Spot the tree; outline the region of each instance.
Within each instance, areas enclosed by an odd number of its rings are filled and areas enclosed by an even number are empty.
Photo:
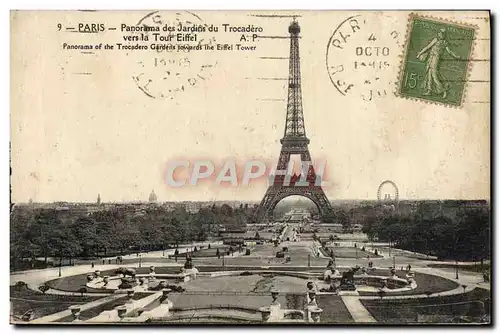
[[[168,224],[168,231],[170,232],[170,236],[171,238],[174,242],[177,248],[182,241],[186,240],[186,236],[187,232],[185,225],[180,222],[176,217],[173,217]]]
[[[32,266],[33,267],[36,256],[41,252],[41,248],[33,241],[34,237],[31,233],[31,228],[34,223],[34,216],[27,217],[23,217],[15,215],[11,215],[10,240],[10,264],[12,269],[15,270],[18,263],[22,263],[24,258],[30,258]]]
[[[50,287],[46,284],[43,284],[38,287],[38,288],[42,293],[42,294],[46,295],[45,294],[49,289],[50,291]]]
[[[203,241],[207,240],[208,236],[208,234],[204,228],[202,228],[198,230],[197,240],[199,241]]]
[[[55,251],[55,253],[59,258],[59,264],[61,267],[64,257],[69,257],[71,263],[71,258],[82,252],[82,248],[80,245],[79,241],[71,232],[68,228],[61,228],[53,231],[50,236],[49,242],[51,246]]]
[[[98,238],[96,228],[96,224],[93,219],[88,217],[84,217],[76,220],[74,224],[72,224],[70,228],[71,232],[79,242],[83,250],[83,256],[91,256],[96,255],[97,251],[98,243]]]
[[[329,212],[322,217],[322,222],[326,224],[332,224],[336,223],[336,216],[333,212]]]
[[[46,210],[40,212],[36,215],[34,224],[30,227],[27,233],[26,237],[34,244],[38,246],[44,258],[45,265],[47,265],[48,256],[53,254],[55,249],[51,243],[51,235],[53,231],[61,229],[62,225],[60,219],[58,219],[57,214],[55,210]]]
[[[77,291],[80,292],[82,297],[83,297],[86,292],[87,294],[87,289],[86,287],[82,287]]]
[[[225,216],[231,216],[233,215],[233,211],[232,207],[227,204],[223,204],[220,208],[220,213]]]
[[[339,224],[340,223],[345,231],[350,229],[352,224],[351,217],[343,210],[338,210],[336,214],[336,218]]]
[[[418,211],[413,214],[402,214],[394,213],[384,217],[367,217],[363,230],[371,240],[377,238],[382,241],[388,241],[400,248],[437,256],[442,259],[465,260],[472,260],[476,258],[488,258],[490,253],[490,213],[488,207],[475,207],[471,208],[459,206],[464,204],[457,203],[455,216],[444,216],[440,210],[435,210],[427,205],[421,204]],[[429,211],[424,210],[429,207]]]

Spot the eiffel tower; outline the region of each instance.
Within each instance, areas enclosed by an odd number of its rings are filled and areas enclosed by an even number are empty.
[[[300,175],[285,175],[287,170],[291,155],[300,155],[301,163],[308,162],[312,163],[308,147],[310,141],[306,136],[302,104],[301,82],[299,48],[299,41],[300,25],[294,20],[290,25],[288,30],[290,34],[290,48],[287,110],[284,136],[280,141],[282,145],[274,180],[268,188],[259,206],[254,214],[253,220],[256,222],[264,221],[270,217],[276,205],[284,198],[293,195],[303,196],[314,202],[318,208],[320,215],[324,216],[331,211],[331,205],[323,191],[321,184],[316,182],[316,174],[312,165],[308,166],[307,175],[305,181],[300,179]]]

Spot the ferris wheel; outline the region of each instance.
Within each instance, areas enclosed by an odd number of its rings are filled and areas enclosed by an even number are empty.
[[[398,202],[399,200],[399,191],[396,185],[393,181],[389,180],[384,180],[379,186],[377,192],[377,200],[379,201],[383,201]]]

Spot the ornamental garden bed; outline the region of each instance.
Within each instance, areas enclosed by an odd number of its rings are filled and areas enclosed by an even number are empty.
[[[87,320],[97,316],[104,311],[111,310],[118,306],[122,305],[126,303],[128,299],[125,293],[122,297],[114,300],[104,304],[102,304],[81,312],[79,318],[81,320]],[[132,298],[135,301],[141,299],[150,295],[149,293],[136,292]],[[71,322],[73,318],[71,314],[68,316],[60,319],[56,322]]]
[[[11,311],[15,318],[19,318],[24,314],[30,310],[34,312],[33,319],[65,310],[72,305],[83,304],[102,298],[97,296],[86,296],[58,295],[42,294],[41,292],[33,291],[27,287],[19,288],[15,286],[10,286],[10,299],[12,307]]]
[[[371,253],[358,248],[356,253],[356,248],[352,247],[326,247],[326,249],[322,247],[320,250],[324,256],[329,257],[331,249],[334,253],[336,258],[368,258],[366,257],[375,258],[380,258],[383,256],[378,255],[374,255],[374,253]]]
[[[478,288],[473,290],[463,294],[435,297],[427,297],[415,299],[395,299],[361,300],[362,303],[377,321],[383,323],[412,323],[417,322],[418,315],[452,315],[455,317],[473,315],[478,312],[479,307],[477,301],[484,302],[484,310],[487,315],[491,315],[491,295],[489,290]]]
[[[438,276],[428,274],[418,273],[414,273],[414,278],[417,284],[416,288],[412,290],[400,292],[395,292],[387,294],[387,295],[391,296],[412,295],[425,294],[429,292],[433,293],[437,293],[452,290],[457,288],[460,286],[457,282]],[[359,291],[359,296],[378,296],[378,292]],[[404,272],[395,272],[399,277],[404,278],[405,276]]]
[[[97,293],[114,293],[112,291],[101,289],[90,288],[86,286],[87,280],[87,274],[94,272],[90,269],[88,273],[81,274],[54,279],[46,282],[46,283],[50,288],[62,291],[71,292],[79,292],[80,288],[85,287],[88,294]],[[289,271],[306,272],[323,273],[325,268],[290,267],[276,266],[271,266],[262,268],[259,266],[228,266],[224,267],[220,266],[195,266],[201,273],[221,271],[247,271],[258,270],[281,271]],[[181,271],[181,266],[155,266],[155,274],[179,274]],[[387,269],[376,269],[372,272],[370,272],[371,275],[386,276],[390,276],[390,271]],[[139,268],[135,267],[136,274],[149,274],[149,266]],[[115,276],[115,269],[101,271],[101,276]],[[404,279],[406,272],[402,271],[397,271],[396,274]],[[341,272],[348,270],[340,268]],[[38,287],[29,287],[35,289]],[[418,279],[416,284],[419,284]],[[184,262],[178,261],[182,264]]]

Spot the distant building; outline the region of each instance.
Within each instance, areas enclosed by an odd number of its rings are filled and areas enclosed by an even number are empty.
[[[163,209],[164,209],[168,211],[172,211],[176,208],[177,204],[174,202],[166,202],[161,205]]]
[[[191,213],[195,213],[199,211],[202,207],[202,203],[200,202],[183,202],[181,205],[184,207],[187,212]]]
[[[351,227],[354,232],[361,232],[363,228],[363,225],[359,224],[353,224],[352,227]]]
[[[223,244],[234,245],[240,244],[244,244],[247,234],[245,230],[238,231],[234,230],[236,231],[225,231],[220,233],[220,237],[222,238],[223,242]]]
[[[101,199],[100,194],[98,194],[97,201],[97,205],[100,205],[101,203]]]
[[[320,223],[322,224],[317,224],[317,228],[318,226],[322,232],[343,232],[343,226],[342,224],[334,223]]]
[[[149,202],[152,203],[156,203],[157,201],[157,196],[154,191],[153,189],[151,193],[149,196]]]

